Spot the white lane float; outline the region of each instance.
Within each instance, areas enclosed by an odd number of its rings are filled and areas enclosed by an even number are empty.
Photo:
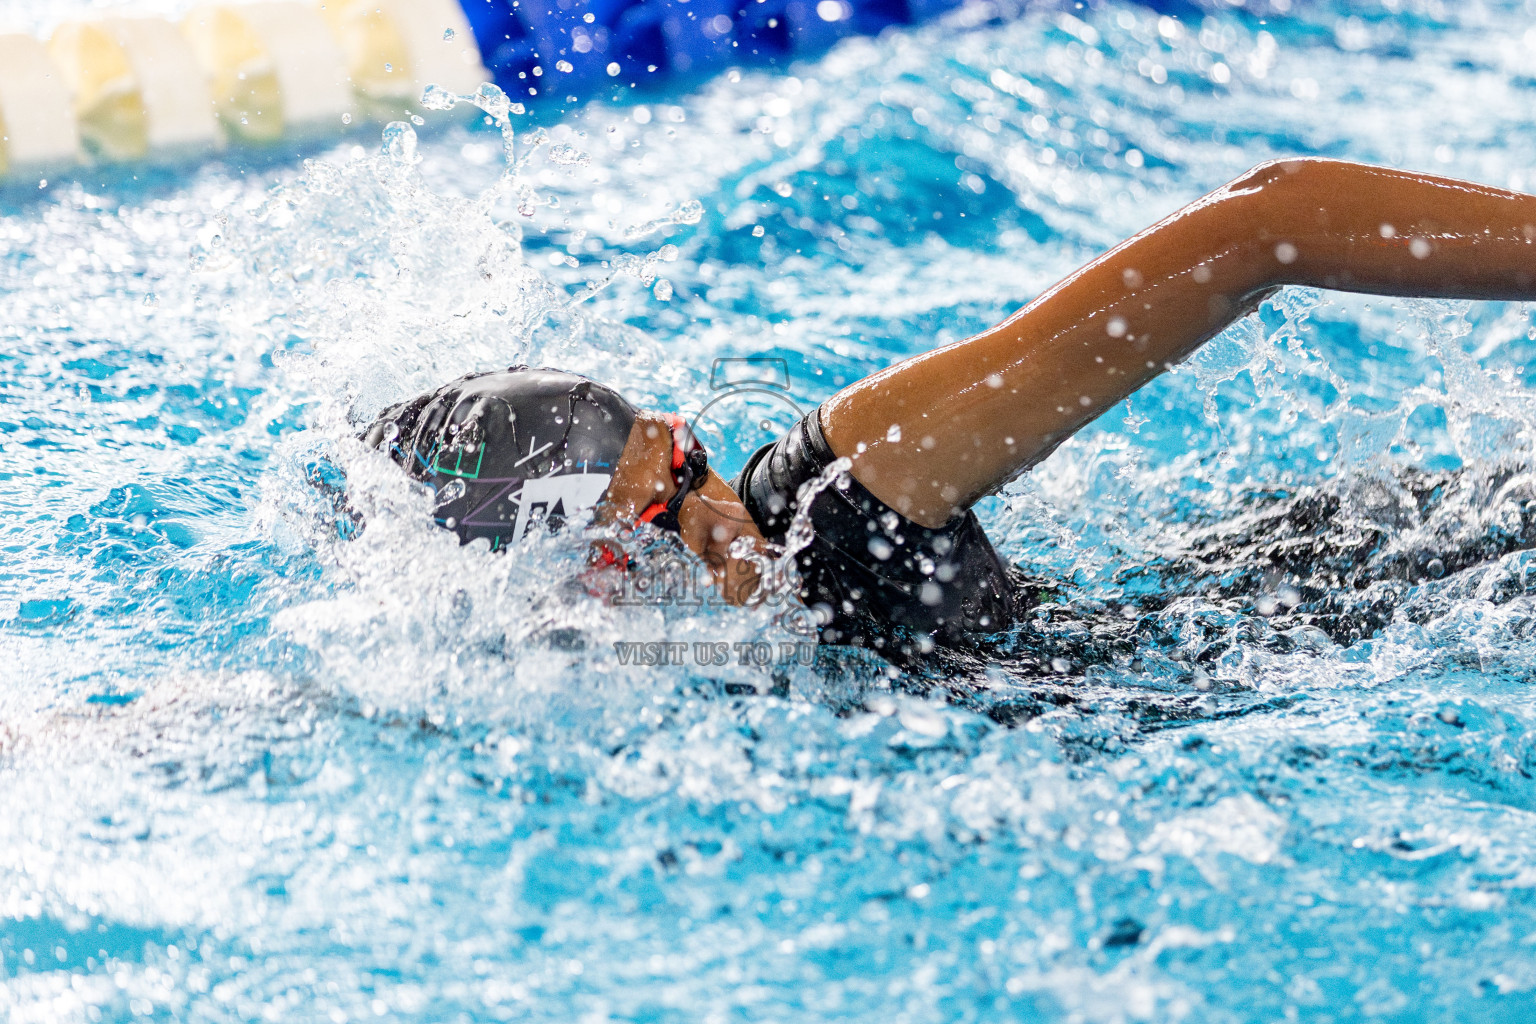
[[[260,2],[240,5],[220,4],[195,8],[180,25],[208,78],[212,101],[223,128],[233,140],[255,143],[272,143],[288,137],[335,129],[355,106],[343,53],[320,11],[310,4],[295,2]]]
[[[334,132],[358,118],[396,119],[414,110],[427,84],[466,94],[492,76],[483,66],[472,30],[456,0],[259,0],[249,3],[206,3],[180,19],[109,16],[64,22],[45,42],[26,34],[0,34],[0,179],[14,179],[81,163],[177,160],[221,149],[228,144],[258,145]]]
[[[323,10],[346,55],[347,71],[356,94],[373,115],[398,114],[402,106],[414,106],[426,84],[435,84],[455,93],[470,93],[492,75],[482,66],[479,51],[467,20],[456,0],[341,0],[325,4]]]
[[[43,173],[77,163],[80,158],[80,143],[68,85],[40,42],[28,34],[0,34],[0,177]]]
[[[48,44],[49,52],[71,89],[74,112],[84,146],[91,155],[106,161],[142,160],[150,155],[181,158],[220,147],[223,141],[204,72],[185,36],[174,23],[158,18],[109,17],[88,21],[69,22],[59,27]]]

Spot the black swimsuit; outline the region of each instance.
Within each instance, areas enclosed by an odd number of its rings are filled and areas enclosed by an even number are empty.
[[[814,497],[809,514],[814,538],[797,556],[803,602],[816,614],[825,642],[867,647],[899,661],[927,651],[933,644],[970,647],[979,636],[1006,630],[1026,603],[1009,569],[993,549],[974,513],[969,510],[938,529],[922,527],[884,504],[857,481],[847,476]],[[755,452],[733,485],[766,539],[781,543],[795,513],[797,488],[819,476],[835,459],[819,427],[819,408],[806,416],[783,437]]]

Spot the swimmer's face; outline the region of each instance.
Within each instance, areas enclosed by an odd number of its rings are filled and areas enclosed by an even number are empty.
[[[738,537],[748,537],[760,550],[765,542],[735,492],[711,469],[704,485],[686,496],[678,512],[681,541],[708,564],[718,590],[730,604],[744,604],[757,589],[758,575],[752,564],[729,556],[728,550]],[[634,521],[651,504],[667,502],[678,490],[671,471],[673,440],[668,423],[657,413],[639,412],[597,515],[600,521]]]

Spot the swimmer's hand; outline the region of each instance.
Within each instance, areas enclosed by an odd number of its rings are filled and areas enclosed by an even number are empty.
[[[709,567],[716,587],[727,602],[736,606],[757,603],[760,580],[758,568],[750,562],[729,556],[730,547],[738,538],[747,537],[758,554],[765,553],[766,543],[738,496],[718,474],[710,471],[705,486],[687,495],[679,511],[682,540],[689,549],[702,558]]]
[[[681,541],[709,567],[713,581],[724,600],[735,606],[754,602],[759,584],[759,574],[754,564],[729,556],[731,544],[741,537],[749,538],[760,553],[767,545],[736,493],[711,469],[703,486],[687,494],[678,512]],[[671,472],[672,436],[667,422],[654,412],[642,412],[637,418],[595,521],[633,523],[644,509],[656,503],[666,503],[677,491]]]

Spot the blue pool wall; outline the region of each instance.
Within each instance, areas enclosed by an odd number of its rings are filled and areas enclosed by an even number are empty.
[[[460,0],[484,61],[499,86],[516,100],[578,101],[633,88],[706,77],[731,66],[782,66],[795,59],[819,54],[846,36],[875,34],[889,26],[920,24],[965,6],[968,0],[630,0]],[[1199,14],[1198,8],[1178,0],[1164,0],[1147,5],[1167,12]],[[1014,14],[1036,5],[1025,2],[1013,5]]]

